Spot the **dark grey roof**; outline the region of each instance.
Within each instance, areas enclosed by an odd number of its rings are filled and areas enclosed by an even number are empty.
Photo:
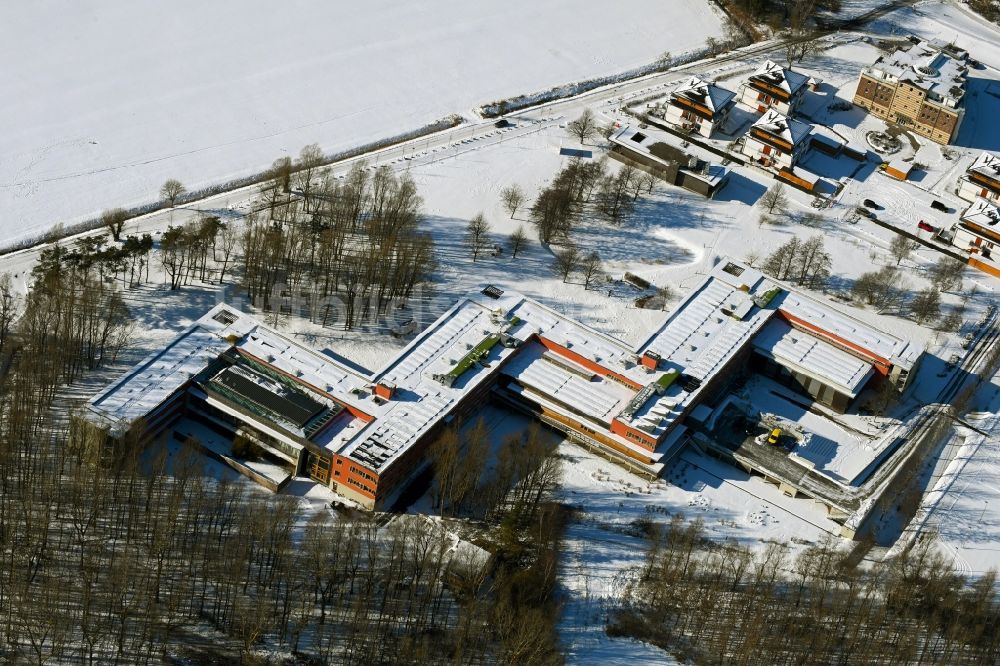
[[[316,415],[325,409],[324,405],[310,398],[305,394],[245,366],[229,366],[211,380],[250,401],[301,428]]]

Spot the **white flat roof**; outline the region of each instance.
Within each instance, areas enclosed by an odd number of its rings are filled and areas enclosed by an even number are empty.
[[[218,306],[183,331],[162,349],[152,354],[88,401],[87,405],[90,412],[103,420],[113,423],[129,424],[147,415],[210,363],[233,345],[226,338],[231,335],[240,336],[244,334],[249,324],[246,318],[229,309]],[[212,318],[223,310],[233,313],[234,320],[228,325]]]
[[[594,376],[589,379],[547,360],[545,356],[545,348],[539,343],[528,343],[504,368],[502,372],[522,384],[533,388],[595,420],[608,425],[636,394],[635,390],[605,378]]]
[[[794,328],[780,319],[772,319],[754,339],[753,344],[756,350],[786,366],[816,378],[824,384],[835,388],[840,392],[854,398],[875,372],[872,365],[805,332]]]
[[[922,353],[922,349],[912,342],[865,323],[824,303],[819,302],[798,291],[786,291],[777,297],[777,307],[784,312],[841,340],[861,348],[874,357],[886,360],[905,369],[911,368]]]

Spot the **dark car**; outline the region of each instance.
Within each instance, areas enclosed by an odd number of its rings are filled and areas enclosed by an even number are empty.
[[[944,212],[949,212],[949,208],[943,203],[938,200],[933,200],[930,205],[932,209],[938,210]]]
[[[882,208],[871,199],[870,199],[866,199],[862,202],[865,207],[878,210]]]
[[[937,231],[936,227],[922,220],[920,220],[917,225],[919,229],[933,233]]]

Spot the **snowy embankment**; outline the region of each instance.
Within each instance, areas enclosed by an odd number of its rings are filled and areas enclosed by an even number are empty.
[[[959,574],[980,575],[1000,565],[1000,522],[997,511],[1000,506],[1000,485],[996,482],[1000,475],[1000,374],[980,389],[981,411],[970,413],[947,446],[954,448],[951,460],[923,499],[920,510],[907,531],[896,545],[896,550],[907,546],[915,539],[933,532],[943,553],[950,558]]]
[[[622,20],[609,20],[607,3],[565,0],[541,3],[520,0],[487,6],[440,0],[407,5],[380,0],[365,3],[261,2],[204,4],[185,0],[161,5],[92,2],[9,4],[0,9],[0,21],[7,29],[0,53],[12,66],[0,71],[0,93],[18,103],[5,105],[0,114],[5,131],[0,150],[0,246],[42,234],[58,223],[69,225],[92,218],[107,207],[136,207],[155,200],[161,183],[176,177],[192,191],[260,172],[278,156],[295,156],[302,146],[315,142],[331,154],[417,128],[491,100],[632,69],[652,62],[666,49],[678,54],[701,47],[708,36],[720,36],[720,18],[706,0],[631,0],[617,13]],[[45,39],[39,39],[37,25],[45,25]]]

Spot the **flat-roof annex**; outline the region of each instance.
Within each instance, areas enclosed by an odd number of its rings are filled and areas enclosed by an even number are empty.
[[[816,378],[826,385],[835,387],[840,392],[854,398],[875,373],[872,365],[806,332],[795,329],[780,319],[772,319],[754,339],[753,346],[758,352],[802,373]]]

